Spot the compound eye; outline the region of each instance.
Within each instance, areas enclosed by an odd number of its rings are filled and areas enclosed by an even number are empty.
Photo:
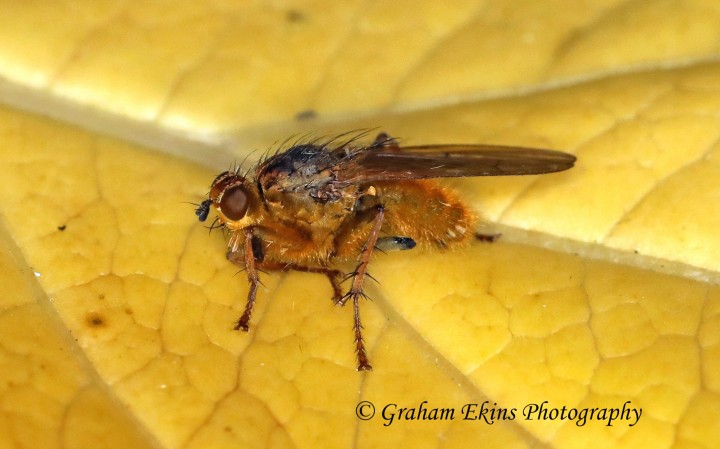
[[[242,219],[246,214],[248,207],[248,197],[240,185],[229,187],[223,194],[219,206],[222,213],[229,219],[235,221]]]

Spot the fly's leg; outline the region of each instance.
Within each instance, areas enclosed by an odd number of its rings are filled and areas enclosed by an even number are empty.
[[[392,236],[394,237],[386,237],[378,239],[376,246],[376,250],[377,249],[384,252],[387,251],[397,251],[408,250],[412,249],[416,246],[416,242],[412,238],[408,237]]]
[[[292,270],[304,272],[323,274],[328,278],[333,290],[333,302],[337,303],[342,300],[342,295],[340,285],[340,280],[342,277],[342,273],[338,270],[322,267],[311,267],[291,264],[281,268],[284,270]]]
[[[359,310],[359,301],[360,297],[366,297],[363,291],[363,285],[370,259],[378,239],[379,234],[384,217],[384,208],[381,204],[376,207],[376,213],[373,227],[360,255],[360,261],[355,271],[351,274],[353,281],[350,290],[336,303],[341,306],[349,299],[353,300],[354,322],[353,330],[354,329],[356,349],[358,365],[358,371],[373,370],[368,359],[362,335],[362,327]]]
[[[255,303],[258,285],[260,284],[258,272],[263,270],[274,271],[287,271],[292,270],[304,272],[323,274],[327,277],[333,290],[333,302],[337,303],[342,300],[340,282],[343,275],[341,271],[324,267],[312,267],[300,265],[265,261],[261,246],[261,242],[258,237],[253,235],[251,229],[245,229],[244,249],[240,250],[240,242],[241,234],[235,234],[230,242],[230,249],[227,255],[228,260],[238,265],[245,266],[250,286],[248,294],[248,300],[245,311],[236,324],[234,330],[248,331],[249,323]]]
[[[253,250],[253,237],[252,228],[246,228],[244,231],[243,259],[250,287],[249,288],[246,307],[244,313],[234,326],[233,330],[241,330],[247,332],[249,329],[249,323],[255,303],[258,286],[260,282],[259,279],[255,256]],[[227,256],[231,261],[235,261],[236,256],[239,252],[240,240],[240,235],[236,233],[230,243],[231,251]]]
[[[337,303],[341,300],[342,296],[340,284],[343,274],[341,271],[324,267],[313,267],[301,265],[257,261],[256,265],[259,270],[280,271],[288,271],[292,270],[302,272],[322,274],[327,277],[333,290],[333,302]]]
[[[261,254],[256,254],[258,244],[253,235],[252,228],[246,228],[243,233],[237,232],[232,236],[229,245],[228,259],[237,264],[244,264],[250,286],[245,311],[234,327],[235,330],[249,331],[249,323],[255,303],[259,282],[258,269],[278,270],[283,271],[292,270],[325,274],[330,281],[333,288],[336,304],[343,306],[349,298],[353,300],[354,322],[353,327],[355,338],[358,366],[358,371],[364,371],[372,369],[368,359],[362,335],[362,327],[359,310],[359,299],[366,296],[363,291],[363,286],[369,262],[378,240],[379,233],[384,219],[384,209],[383,205],[377,205],[372,229],[366,242],[361,252],[359,265],[351,275],[353,280],[351,288],[346,295],[341,296],[338,278],[342,275],[339,271],[323,267],[309,267],[291,264],[280,264],[264,261]]]

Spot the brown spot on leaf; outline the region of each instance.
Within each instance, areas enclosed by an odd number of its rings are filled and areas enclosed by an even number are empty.
[[[307,16],[306,15],[303,11],[294,9],[291,9],[286,12],[286,20],[291,23],[298,23],[303,22],[307,20]]]
[[[298,121],[303,121],[310,120],[314,119],[318,117],[318,112],[312,109],[306,109],[296,113],[295,118]]]
[[[92,312],[87,314],[85,320],[88,326],[96,328],[105,326],[106,322],[104,318],[101,314],[96,312]]]

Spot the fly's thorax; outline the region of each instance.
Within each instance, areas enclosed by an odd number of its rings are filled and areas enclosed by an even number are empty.
[[[309,191],[302,189],[295,191],[287,190],[274,186],[262,192],[270,219],[300,227],[309,227],[318,228],[339,226],[346,217],[354,212],[355,205],[358,195],[358,190],[357,186],[352,185],[337,189],[330,199],[323,199],[313,196]]]

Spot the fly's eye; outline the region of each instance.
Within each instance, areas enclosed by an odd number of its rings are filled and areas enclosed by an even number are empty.
[[[240,185],[229,187],[223,194],[219,206],[222,213],[229,219],[235,221],[242,219],[246,213],[248,208],[248,197]]]

